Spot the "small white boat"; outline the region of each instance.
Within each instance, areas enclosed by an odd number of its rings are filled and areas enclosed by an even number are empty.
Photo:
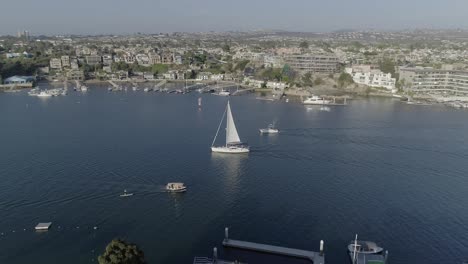
[[[149,92],[150,91],[149,88],[144,88],[144,92]]]
[[[220,123],[211,147],[212,152],[221,153],[234,154],[247,153],[250,151],[249,146],[241,142],[240,138],[237,131],[232,114],[229,101],[228,100],[227,106]],[[225,146],[214,146],[215,142],[225,115],[226,115],[226,142]]]
[[[83,92],[87,92],[88,91],[88,87],[83,85],[82,87],[81,85],[81,91]]]
[[[138,91],[139,90],[138,87],[134,86],[135,87],[132,87],[133,92],[134,91]]]
[[[42,91],[38,94],[36,95],[39,97],[50,97],[53,95],[51,94],[46,91]]]
[[[133,196],[133,193],[128,193],[127,190],[124,190],[124,193],[119,195],[121,196],[119,197],[126,197]]]
[[[176,182],[172,182],[174,183],[168,183],[166,186],[166,191],[171,192],[185,192],[186,190],[186,185],[185,187],[184,183]]]
[[[329,104],[332,102],[329,100],[327,100],[317,96],[313,95],[314,96],[309,97],[305,100],[303,102],[304,105],[324,105]]]
[[[222,96],[230,96],[230,92],[225,90],[220,91],[217,95]]]
[[[31,89],[28,93],[29,96],[36,96],[40,93],[40,89],[38,88],[35,88]]]
[[[265,128],[259,129],[260,131],[260,133],[265,134],[274,134],[279,133],[279,130],[275,128],[273,124],[271,124],[267,127],[269,128]]]

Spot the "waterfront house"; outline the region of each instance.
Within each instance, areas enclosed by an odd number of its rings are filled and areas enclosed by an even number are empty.
[[[213,74],[209,72],[202,72],[198,73],[198,74],[196,79],[199,80],[209,80],[211,75]]]
[[[84,81],[85,79],[84,71],[80,70],[79,70],[72,69],[68,71],[66,75],[68,80],[75,80]]]
[[[4,80],[4,84],[21,84],[34,83],[35,81],[35,77],[31,76],[18,76],[17,75],[7,78]]]

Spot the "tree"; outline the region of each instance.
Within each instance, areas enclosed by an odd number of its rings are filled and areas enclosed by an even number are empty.
[[[101,264],[145,264],[146,262],[144,258],[144,253],[136,245],[128,243],[120,239],[114,239],[107,245],[104,253],[98,257],[98,263]]]
[[[392,59],[386,58],[382,59],[384,60],[379,61],[379,66],[381,71],[385,73],[391,73],[391,74],[394,78],[395,74],[395,63]]]
[[[352,76],[350,74],[344,72],[342,72],[338,79],[338,83],[340,88],[343,88],[349,85],[350,84],[354,83]]]
[[[230,47],[227,43],[225,44],[224,44],[222,48],[224,50],[222,51],[229,52],[230,52]]]
[[[317,77],[314,81],[314,85],[316,85],[316,86],[324,84],[324,80],[320,77]]]
[[[309,45],[307,41],[303,41],[299,44],[299,48],[302,48],[300,49],[305,50],[309,48]]]
[[[302,83],[303,81],[304,85],[308,86],[312,86],[313,82],[312,81],[312,74],[309,72],[308,72],[304,74],[302,78]]]

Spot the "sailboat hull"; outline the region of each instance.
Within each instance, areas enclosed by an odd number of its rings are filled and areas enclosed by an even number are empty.
[[[243,153],[247,153],[250,151],[248,147],[242,147],[230,146],[226,147],[225,146],[221,147],[211,147],[212,152],[219,153],[239,154]]]

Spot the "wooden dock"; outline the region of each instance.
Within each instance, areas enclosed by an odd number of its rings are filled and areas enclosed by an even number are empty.
[[[315,264],[324,264],[325,262],[323,250],[323,240],[320,241],[320,252],[316,252],[304,250],[282,247],[264,244],[255,243],[251,242],[229,239],[229,231],[227,227],[225,229],[225,237],[222,243],[224,247],[229,247],[260,252],[299,258],[307,259],[311,261]]]

